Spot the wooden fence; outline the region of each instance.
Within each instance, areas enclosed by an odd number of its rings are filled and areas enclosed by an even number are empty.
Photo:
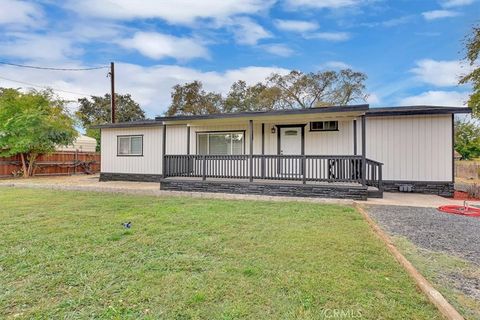
[[[34,174],[36,176],[59,175],[67,175],[83,173],[95,173],[100,171],[100,153],[72,152],[57,152],[49,155],[40,155],[37,159]],[[12,177],[15,173],[19,173],[22,168],[20,156],[19,155],[11,157],[0,157],[0,177]]]

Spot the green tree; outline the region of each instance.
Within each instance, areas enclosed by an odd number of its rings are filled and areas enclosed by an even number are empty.
[[[478,64],[478,60],[480,52],[480,26],[473,26],[471,35],[467,36],[465,40],[465,44],[466,54],[465,59],[472,68],[473,66],[473,71],[464,76],[460,80],[460,84],[465,84],[470,83],[472,86],[472,92],[469,97],[468,105],[472,110],[473,114],[476,118],[480,117],[480,67]]]
[[[78,100],[79,104],[79,108],[75,114],[85,129],[88,136],[93,137],[97,140],[97,151],[100,151],[100,130],[91,128],[89,126],[107,123],[111,121],[111,94],[105,94],[105,96],[92,96],[89,98],[82,98]],[[139,104],[133,100],[130,94],[115,94],[116,110],[116,122],[125,122],[145,119],[145,114]]]
[[[471,121],[463,121],[457,120],[455,123],[455,150],[461,154],[463,160],[467,160],[475,158],[480,157],[480,128],[475,122]]]
[[[20,154],[24,178],[34,174],[35,162],[38,155],[53,152],[57,146],[65,146],[71,144],[78,135],[74,127],[75,123],[65,106],[65,101],[56,98],[50,90],[38,91],[31,91],[23,93],[16,89],[0,89],[0,156],[12,156]]]
[[[206,92],[203,88],[203,84],[199,81],[195,81],[181,85],[176,85],[174,86],[171,94],[172,102],[166,114],[170,116],[175,115],[197,115],[219,113],[223,108],[223,99],[220,94],[212,92]]]
[[[224,112],[264,111],[284,109],[300,109],[336,105],[346,105],[355,101],[366,101],[365,86],[366,75],[360,72],[356,72],[349,69],[339,71],[328,71],[305,74],[299,71],[292,71],[285,75],[273,74],[264,81],[250,86],[244,81],[240,80],[234,83],[225,98],[220,94],[204,91],[201,81],[196,81],[182,85],[173,86],[172,97],[172,102],[166,114],[171,115],[194,115]]]
[[[228,94],[224,102],[224,107],[223,111],[229,113],[234,112],[257,111],[265,111],[274,110],[280,98],[280,89],[268,87],[264,84],[258,83],[252,86],[248,86],[245,81],[239,80],[232,85]]]
[[[275,74],[271,75],[267,80],[271,87],[276,87],[281,94],[277,107],[279,109],[302,109],[316,107],[338,105],[346,105],[355,101],[365,101],[367,96],[365,93],[365,81],[367,77],[364,73],[353,71],[349,69],[337,71],[321,71],[314,73],[304,73],[294,70],[285,75]]]

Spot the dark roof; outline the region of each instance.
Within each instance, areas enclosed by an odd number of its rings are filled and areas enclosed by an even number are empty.
[[[126,122],[109,123],[96,125],[92,125],[90,128],[94,129],[105,128],[121,128],[128,127],[143,126],[141,127],[150,126],[155,126],[162,125],[162,123],[158,121],[151,119],[145,119],[147,120],[142,120]]]
[[[161,121],[168,121],[191,120],[216,119],[225,118],[254,117],[262,116],[285,115],[308,114],[339,112],[366,111],[370,108],[368,104],[363,104],[362,105],[334,106],[303,109],[278,110],[270,111],[247,112],[231,113],[205,114],[207,115],[189,115],[169,116],[165,117],[157,116],[154,120]]]
[[[95,125],[90,128],[117,128],[141,126],[161,126],[163,121],[176,121],[195,120],[212,119],[233,118],[252,117],[282,115],[315,114],[337,112],[365,111],[366,116],[393,116],[410,115],[433,114],[471,113],[471,109],[464,107],[427,106],[401,106],[391,107],[371,108],[366,104],[361,105],[337,106],[303,109],[266,111],[254,112],[226,113],[202,115],[188,115],[170,116],[164,117],[158,116],[154,119],[119,123],[109,123],[101,125]]]
[[[390,107],[374,108],[370,108],[366,113],[367,116],[391,116],[410,115],[433,114],[443,114],[466,113],[471,113],[471,109],[466,107],[457,107],[435,106],[418,105],[416,106],[402,106]]]

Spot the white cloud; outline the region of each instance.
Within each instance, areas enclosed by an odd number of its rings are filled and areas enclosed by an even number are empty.
[[[69,38],[74,39],[79,42],[87,42],[92,40],[99,41],[111,42],[113,38],[116,39],[122,35],[120,34],[129,34],[133,33],[129,28],[118,24],[103,21],[95,20],[96,21],[90,20],[88,22],[84,21],[79,21],[75,22],[71,28],[66,32],[61,34],[64,36]]]
[[[242,68],[227,70],[223,72],[206,71],[174,65],[157,65],[146,67],[134,64],[124,63],[116,63],[116,88],[118,93],[131,93],[133,98],[146,110],[149,117],[161,114],[166,110],[170,102],[170,95],[172,86],[196,80],[202,81],[206,90],[223,93],[227,93],[232,83],[238,80],[243,80],[250,84],[262,81],[273,72],[285,74],[290,71],[282,68],[250,66]],[[29,86],[7,81],[1,78],[6,78],[34,84],[39,84],[78,93],[84,93],[88,95],[103,95],[109,92],[109,80],[106,76],[107,69],[100,70],[64,73],[46,72],[41,70],[23,69],[5,66],[0,66],[0,87],[29,87]],[[58,92],[65,99],[77,100],[81,95]],[[70,67],[82,67],[82,65],[70,65]]]
[[[263,45],[262,47],[265,51],[274,55],[280,56],[283,57],[288,57],[294,54],[296,52],[284,44],[269,44],[267,45]]]
[[[319,66],[319,69],[332,69],[336,70],[341,69],[347,69],[352,67],[348,64],[344,62],[340,61],[327,61]]]
[[[327,9],[335,9],[345,7],[354,6],[362,3],[362,0],[287,0],[286,2],[287,6],[292,8],[305,7],[315,8],[322,9],[326,8]]]
[[[380,103],[380,99],[378,95],[374,93],[370,93],[367,97],[367,103],[371,105],[375,105]]]
[[[411,96],[401,99],[400,104],[405,105],[428,105],[449,106],[458,107],[462,106],[466,106],[466,101],[469,95],[466,93],[455,91],[427,91],[415,96]]]
[[[472,4],[475,0],[445,0],[441,3],[442,7],[448,8],[455,7],[464,6]]]
[[[40,7],[33,3],[24,1],[14,0],[0,0],[0,24],[20,25],[33,26],[38,24],[43,15]]]
[[[318,39],[330,41],[344,41],[350,39],[350,34],[346,32],[316,32],[320,26],[315,22],[306,21],[300,20],[281,20],[277,19],[274,23],[277,28],[284,31],[289,31],[294,32],[301,33],[302,37],[306,39]]]
[[[83,15],[113,19],[125,20],[140,19],[159,18],[173,24],[191,24],[198,20],[207,19],[222,20],[240,14],[255,14],[268,9],[275,2],[272,0],[203,0],[199,1],[185,0],[166,1],[150,0],[142,0],[140,5],[138,1],[124,0],[91,0],[75,1],[71,0],[67,2],[67,7]]]
[[[256,45],[259,40],[272,37],[272,35],[260,25],[253,21],[252,19],[244,17],[236,19],[232,22],[232,26],[235,39],[237,43],[244,45]]]
[[[180,60],[187,60],[195,58],[208,58],[209,54],[207,48],[197,40],[190,38],[182,38],[160,33],[150,32],[137,32],[132,38],[119,41],[120,45],[126,48],[135,49],[143,55],[153,59],[161,59],[171,57]]]
[[[305,33],[304,38],[309,39],[318,39],[337,42],[344,41],[350,39],[350,34],[346,32],[317,32],[315,33],[306,34]]]
[[[406,16],[402,16],[382,21],[372,22],[366,22],[361,24],[361,25],[369,27],[395,27],[401,25],[406,24],[412,21],[415,17],[415,15],[404,15]]]
[[[429,11],[421,13],[426,20],[434,20],[443,18],[454,17],[459,15],[459,13],[455,11],[447,10],[432,10],[434,11]]]
[[[64,37],[54,35],[18,33],[9,34],[11,40],[4,41],[0,41],[1,52],[3,56],[8,56],[16,59],[31,60],[40,60],[43,62],[61,62],[66,61],[68,57],[73,57],[81,54],[82,50],[74,47],[72,40]]]
[[[275,21],[275,26],[279,29],[284,31],[301,32],[307,32],[316,30],[320,26],[315,22],[306,21],[300,20],[282,20],[278,19],[276,20]]]
[[[423,59],[425,60],[416,61],[416,67],[410,70],[415,74],[417,78],[423,82],[437,86],[454,86],[458,84],[459,77],[464,74],[469,72],[471,67],[463,65],[460,61],[453,60],[451,61],[440,61],[429,59]]]

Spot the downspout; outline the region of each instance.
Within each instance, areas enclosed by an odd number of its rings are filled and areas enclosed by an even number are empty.
[[[166,172],[167,174],[166,167],[166,161],[165,157],[166,153],[166,123],[164,122],[161,124],[163,125],[162,136],[162,178],[166,178]]]

